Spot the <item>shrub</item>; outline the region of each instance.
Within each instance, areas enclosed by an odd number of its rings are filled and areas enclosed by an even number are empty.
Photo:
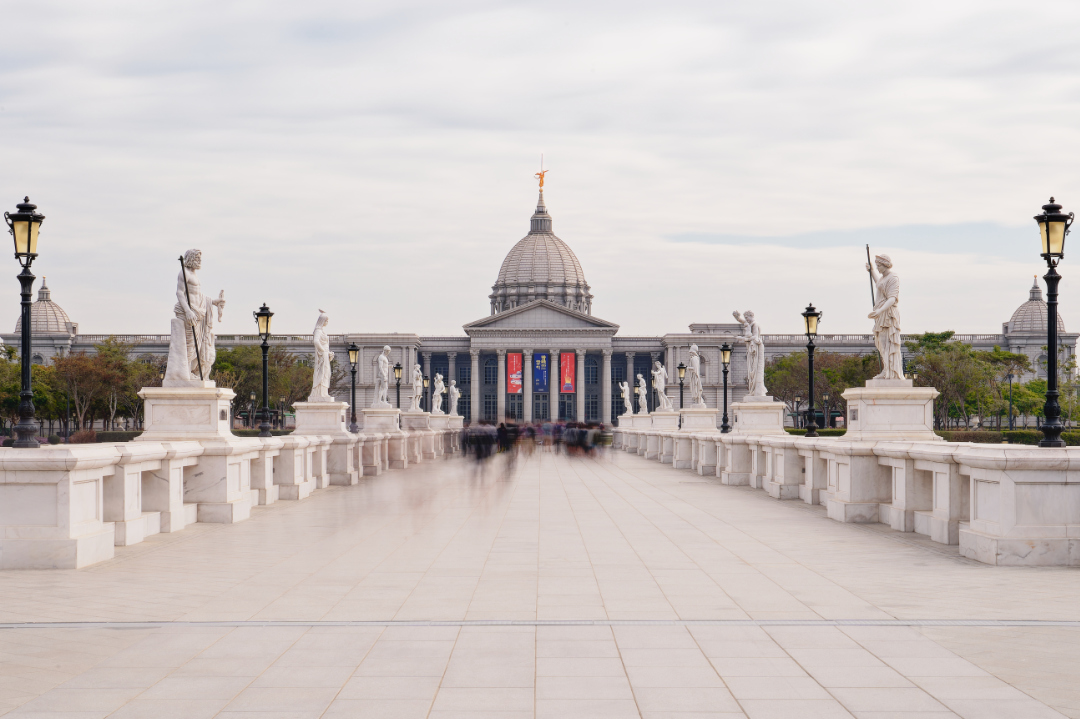
[[[1004,440],[1002,432],[982,430],[935,430],[935,434],[950,442],[965,442],[976,443],[999,444]]]
[[[256,437],[260,434],[258,429],[233,429],[232,432],[235,436],[246,437]],[[272,436],[279,436],[291,434],[293,430],[270,430]]]
[[[81,444],[84,443],[93,443],[97,442],[97,435],[95,431],[91,429],[92,430],[82,430],[74,433],[70,436],[69,443]]]
[[[842,436],[846,433],[846,429],[842,428],[819,428],[817,432],[819,436],[828,437],[833,437]],[[786,431],[791,434],[801,436],[806,434],[807,430],[803,429],[786,428]]]
[[[1023,430],[1007,430],[1002,432],[1003,438],[1009,442],[1014,444],[1037,445],[1043,437],[1042,431],[1028,429]]]
[[[3,442],[3,447],[13,447],[13,445],[14,439],[8,438],[10,439],[5,439]]]
[[[53,434],[48,436],[47,440],[50,445],[55,445],[61,443],[61,438],[57,435]]]
[[[128,442],[133,440],[137,437],[142,434],[142,431],[103,431],[98,433],[96,441],[100,443],[123,442]]]

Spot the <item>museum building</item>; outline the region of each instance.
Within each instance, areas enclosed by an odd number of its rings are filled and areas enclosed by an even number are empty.
[[[660,360],[669,371],[667,393],[678,406],[678,364],[688,362],[691,343],[699,346],[706,405],[718,408],[722,403],[721,344],[733,346],[729,378],[728,402],[738,401],[747,393],[744,345],[737,339],[742,327],[736,322],[691,324],[686,332],[644,337],[619,336],[619,324],[592,316],[592,293],[579,260],[566,242],[555,235],[542,190],[527,234],[512,247],[504,259],[490,294],[490,315],[463,325],[463,333],[450,336],[423,336],[407,333],[350,333],[331,336],[338,363],[348,363],[346,347],[354,342],[362,349],[357,381],[357,405],[367,407],[374,397],[376,359],[384,346],[391,346],[391,362],[403,365],[402,380],[407,386],[410,366],[420,363],[425,377],[440,373],[448,381],[455,380],[462,396],[457,407],[466,420],[512,421],[556,419],[613,422],[625,411],[619,387],[624,380],[633,386],[638,373],[650,380],[653,360]],[[1046,306],[1037,278],[1026,300],[1002,326],[1001,334],[962,334],[954,338],[984,351],[999,347],[1031,357],[1036,375],[1045,377]],[[69,352],[88,351],[111,335],[83,335],[55,301],[44,279],[31,312],[33,362],[44,363]],[[860,355],[875,352],[872,334],[819,335],[815,342],[819,350]],[[168,356],[169,334],[115,335],[121,341],[137,344],[139,354]],[[805,350],[806,337],[799,335],[764,335],[767,359]],[[270,341],[300,354],[311,354],[312,335],[275,335]],[[218,334],[218,347],[260,344],[259,336]],[[1059,335],[1066,358],[1073,356],[1079,334],[1067,333],[1059,316]],[[13,334],[0,336],[8,346],[19,347],[19,321]],[[395,387],[390,388],[391,402],[397,405]],[[653,391],[649,409],[659,404]]]

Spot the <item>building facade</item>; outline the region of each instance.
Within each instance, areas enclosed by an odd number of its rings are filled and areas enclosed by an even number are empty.
[[[625,381],[633,386],[639,373],[650,382],[652,362],[660,360],[669,372],[667,394],[678,403],[677,365],[688,362],[690,344],[699,345],[706,404],[712,408],[723,405],[720,346],[728,342],[734,349],[730,368],[728,402],[738,401],[747,393],[745,356],[738,323],[691,324],[686,332],[640,337],[619,335],[619,324],[592,316],[592,293],[580,263],[568,245],[554,234],[542,191],[527,234],[509,250],[490,293],[490,315],[463,325],[462,333],[449,336],[423,336],[407,333],[350,333],[331,336],[338,363],[348,363],[346,347],[354,342],[362,349],[357,378],[357,404],[368,407],[374,396],[376,358],[385,346],[391,347],[391,363],[401,363],[406,384],[413,364],[419,364],[428,378],[438,373],[456,382],[461,394],[458,409],[467,421],[540,421],[550,419],[613,422],[625,411],[618,384]],[[1026,354],[1032,361],[1036,375],[1045,376],[1046,306],[1037,278],[1026,300],[1003,325],[1001,334],[956,334],[955,339],[981,350],[1001,349]],[[44,363],[69,352],[90,351],[110,335],[83,335],[55,301],[44,280],[31,312],[33,362]],[[859,356],[875,352],[871,334],[820,335],[815,342],[820,350]],[[168,356],[169,334],[152,335],[116,335],[117,339],[137,345],[139,354]],[[767,359],[805,350],[804,335],[764,335]],[[312,335],[275,335],[270,342],[300,354],[311,354]],[[216,335],[219,348],[261,344],[258,335]],[[1074,355],[1079,334],[1067,333],[1059,317],[1060,340],[1066,360]],[[13,334],[0,336],[7,345],[19,347],[19,324]],[[649,409],[658,405],[654,391]],[[635,411],[639,408],[636,396],[631,399]]]

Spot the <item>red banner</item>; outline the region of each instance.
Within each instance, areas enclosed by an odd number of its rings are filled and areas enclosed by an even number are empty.
[[[518,394],[522,393],[523,381],[523,357],[522,353],[507,353],[507,392],[510,394]]]
[[[574,393],[575,391],[576,354],[572,352],[563,352],[560,358],[560,393]]]

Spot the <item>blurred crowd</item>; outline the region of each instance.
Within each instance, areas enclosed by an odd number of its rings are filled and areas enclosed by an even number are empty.
[[[493,423],[481,421],[464,429],[463,446],[467,456],[476,460],[478,471],[482,471],[488,460],[500,455],[504,458],[507,473],[513,472],[519,452],[529,457],[536,451],[560,453],[564,452],[569,456],[594,456],[611,445],[613,437],[611,427],[598,423],[586,423],[555,421],[519,424],[513,423]]]

